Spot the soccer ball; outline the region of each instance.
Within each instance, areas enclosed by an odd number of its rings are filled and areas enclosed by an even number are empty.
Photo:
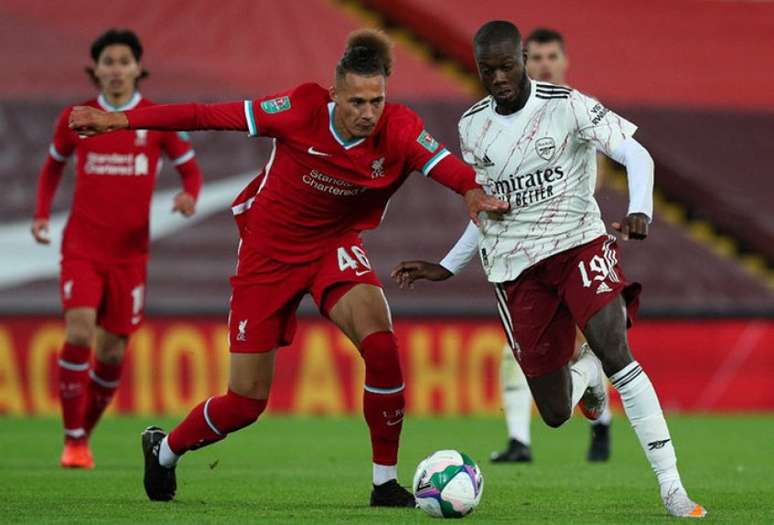
[[[455,450],[440,450],[432,454],[420,462],[415,473],[412,485],[417,504],[420,508],[433,517],[450,518],[461,518],[473,511],[479,504],[484,484],[484,480],[478,466],[470,457],[463,453]]]

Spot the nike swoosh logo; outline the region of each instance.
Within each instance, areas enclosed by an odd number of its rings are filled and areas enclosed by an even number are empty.
[[[402,416],[401,418],[394,420],[387,420],[386,422],[387,426],[394,426],[402,422],[404,418]]]
[[[364,275],[368,273],[370,273],[371,270],[366,270],[364,271],[356,271],[355,274],[356,276],[360,276]]]
[[[317,156],[323,156],[327,157],[331,156],[330,154],[318,151],[314,147],[310,146],[307,151],[309,154]]]

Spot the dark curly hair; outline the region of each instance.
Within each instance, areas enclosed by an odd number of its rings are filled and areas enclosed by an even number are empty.
[[[393,61],[392,48],[392,43],[383,31],[372,29],[364,29],[350,33],[344,54],[336,67],[336,75],[339,80],[349,73],[353,73],[361,75],[381,75],[388,77],[391,73]]]
[[[137,35],[132,31],[128,29],[119,29],[113,28],[100,35],[92,44],[90,50],[90,54],[93,61],[97,63],[100,56],[106,47],[118,44],[125,45],[129,47],[136,61],[140,62],[143,52],[143,47]],[[94,69],[91,65],[84,69],[94,84],[100,87],[98,80],[94,74]],[[143,69],[137,81],[147,78],[149,74],[147,70]]]

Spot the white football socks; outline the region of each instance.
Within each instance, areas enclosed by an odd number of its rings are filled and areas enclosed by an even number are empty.
[[[606,426],[611,424],[612,418],[612,413],[608,404],[605,408],[600,417],[596,421],[592,421],[591,424],[595,426],[602,425]]]
[[[174,453],[169,446],[168,441],[168,436],[165,436],[160,445],[159,450],[159,463],[163,466],[167,468],[174,468],[177,464],[181,456]]]
[[[648,377],[638,363],[634,361],[609,378],[613,385],[619,392],[625,412],[639,440],[647,458],[657,477],[662,492],[677,489],[684,491],[676,465],[676,456],[669,432],[655,391]]]
[[[381,485],[391,480],[397,480],[397,465],[382,465],[374,463],[373,466],[373,485]]]
[[[530,444],[531,394],[524,374],[515,359],[507,344],[503,353],[500,372],[500,381],[502,400],[509,437],[529,446]]]

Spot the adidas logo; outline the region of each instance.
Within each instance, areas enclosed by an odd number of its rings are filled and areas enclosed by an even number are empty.
[[[485,154],[483,159],[482,162],[482,166],[485,167],[491,167],[495,166],[494,162],[491,161],[491,159],[489,159],[488,155]]]
[[[612,292],[612,289],[604,282],[603,281],[597,289],[596,294],[599,295],[599,294]]]

